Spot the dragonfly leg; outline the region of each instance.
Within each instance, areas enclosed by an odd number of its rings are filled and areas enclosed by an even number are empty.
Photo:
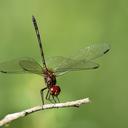
[[[53,103],[53,99],[51,99],[50,89],[49,91],[48,89],[46,96],[46,100],[48,100],[52,103]]]
[[[52,97],[54,101],[55,104],[56,102],[56,101],[54,97],[54,95],[52,95]]]
[[[46,96],[47,101],[50,94],[49,91],[50,93],[49,88],[46,95]]]
[[[52,104],[54,100],[54,103],[56,103],[55,97],[52,95],[50,94],[50,90],[48,90],[46,96],[46,100],[49,100]],[[59,102],[58,96],[57,98],[58,102]],[[51,97],[51,95],[52,96],[52,100]]]
[[[54,102],[52,100],[54,99],[51,99],[51,95],[49,89],[46,96],[46,99],[50,101],[52,103]]]
[[[42,103],[44,106],[44,90],[46,90],[48,88],[46,87],[40,90],[40,91]]]
[[[60,101],[57,95],[56,97],[58,102],[60,103]]]

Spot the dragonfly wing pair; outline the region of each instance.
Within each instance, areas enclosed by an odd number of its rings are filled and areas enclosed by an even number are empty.
[[[48,69],[52,69],[56,75],[57,76],[59,76],[67,72],[72,71],[84,70],[91,69],[95,69],[99,67],[99,64],[97,64],[91,61],[103,55],[109,51],[110,47],[108,44],[104,43],[102,44],[94,44],[84,48],[79,51],[74,57],[68,58],[59,56],[50,58],[46,61],[47,63]],[[20,59],[13,60],[6,62],[0,63],[0,72],[5,73],[32,73],[40,75],[43,75],[43,67],[34,60],[35,59],[29,58],[22,58]]]
[[[61,57],[60,56],[51,58],[47,61],[49,66],[50,63],[52,68],[53,66],[54,71],[57,76],[61,75],[70,71],[77,71],[82,70],[95,69],[99,67],[99,64],[96,63],[91,60],[93,60],[99,57],[100,57],[105,54],[110,50],[110,48],[109,44],[105,43],[101,43],[103,44],[93,44],[80,50],[77,54],[72,57],[69,58]]]

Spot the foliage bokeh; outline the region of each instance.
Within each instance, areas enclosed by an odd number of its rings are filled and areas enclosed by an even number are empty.
[[[84,128],[110,128],[117,127],[115,128],[128,127],[127,118],[128,120],[128,106],[127,99],[128,95],[127,90],[128,90],[127,67],[128,62],[127,58],[128,44],[128,24],[127,26],[128,18],[128,8],[127,6],[128,2],[124,0],[99,0],[95,1],[83,0],[30,0],[9,0],[11,1],[1,0],[0,3],[0,62],[16,58],[25,57],[32,57],[41,63],[40,54],[34,30],[32,25],[31,16],[34,15],[37,19],[43,40],[43,44],[46,56],[55,56],[60,55],[68,57],[80,48],[81,48],[92,43],[107,42],[111,45],[111,51],[106,55],[96,60],[101,66],[99,69],[95,70],[75,72],[70,73],[58,78],[58,84],[62,87],[62,92],[60,96],[60,100],[63,101],[78,99],[85,97],[90,97],[92,101],[91,104],[83,106],[78,109],[71,108],[69,109],[58,109],[43,111],[15,121],[8,126],[12,128],[16,127],[21,128],[27,127],[36,128],[43,128],[41,127],[50,128],[64,128],[66,127],[75,128],[79,127]],[[11,113],[41,104],[40,93],[40,89],[44,87],[44,82],[42,77],[34,75],[6,75],[0,74],[0,118],[9,113]]]

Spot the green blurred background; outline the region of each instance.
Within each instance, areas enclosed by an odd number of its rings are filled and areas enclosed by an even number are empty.
[[[0,0],[0,62],[16,58],[25,57],[33,57],[39,62],[41,62],[39,49],[31,19],[32,14],[37,18],[42,37],[43,37],[44,48],[46,56],[55,56],[60,55],[68,57],[80,48],[81,48],[92,43],[107,42],[111,45],[111,51],[106,55],[96,61],[102,66],[99,69],[95,70],[75,72],[70,73],[58,78],[58,83],[61,87],[62,91],[60,95],[60,99],[62,102],[88,97],[92,100],[92,104],[84,105],[79,108],[56,109],[43,111],[38,112],[24,118],[19,119],[11,123],[8,127],[13,128],[28,128],[26,127],[35,128],[63,128],[67,127],[74,128],[80,127],[81,128],[128,128],[128,84],[128,74],[127,69],[128,61],[127,57],[128,51],[128,2],[125,0],[53,0]],[[44,87],[44,82],[42,77],[35,75],[14,75],[0,74],[0,118],[7,114],[19,111],[41,104],[40,89]]]

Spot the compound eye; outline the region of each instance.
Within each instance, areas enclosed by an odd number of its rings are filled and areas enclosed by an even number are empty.
[[[51,95],[58,96],[61,90],[59,86],[55,85],[53,85],[50,89],[50,91]]]

